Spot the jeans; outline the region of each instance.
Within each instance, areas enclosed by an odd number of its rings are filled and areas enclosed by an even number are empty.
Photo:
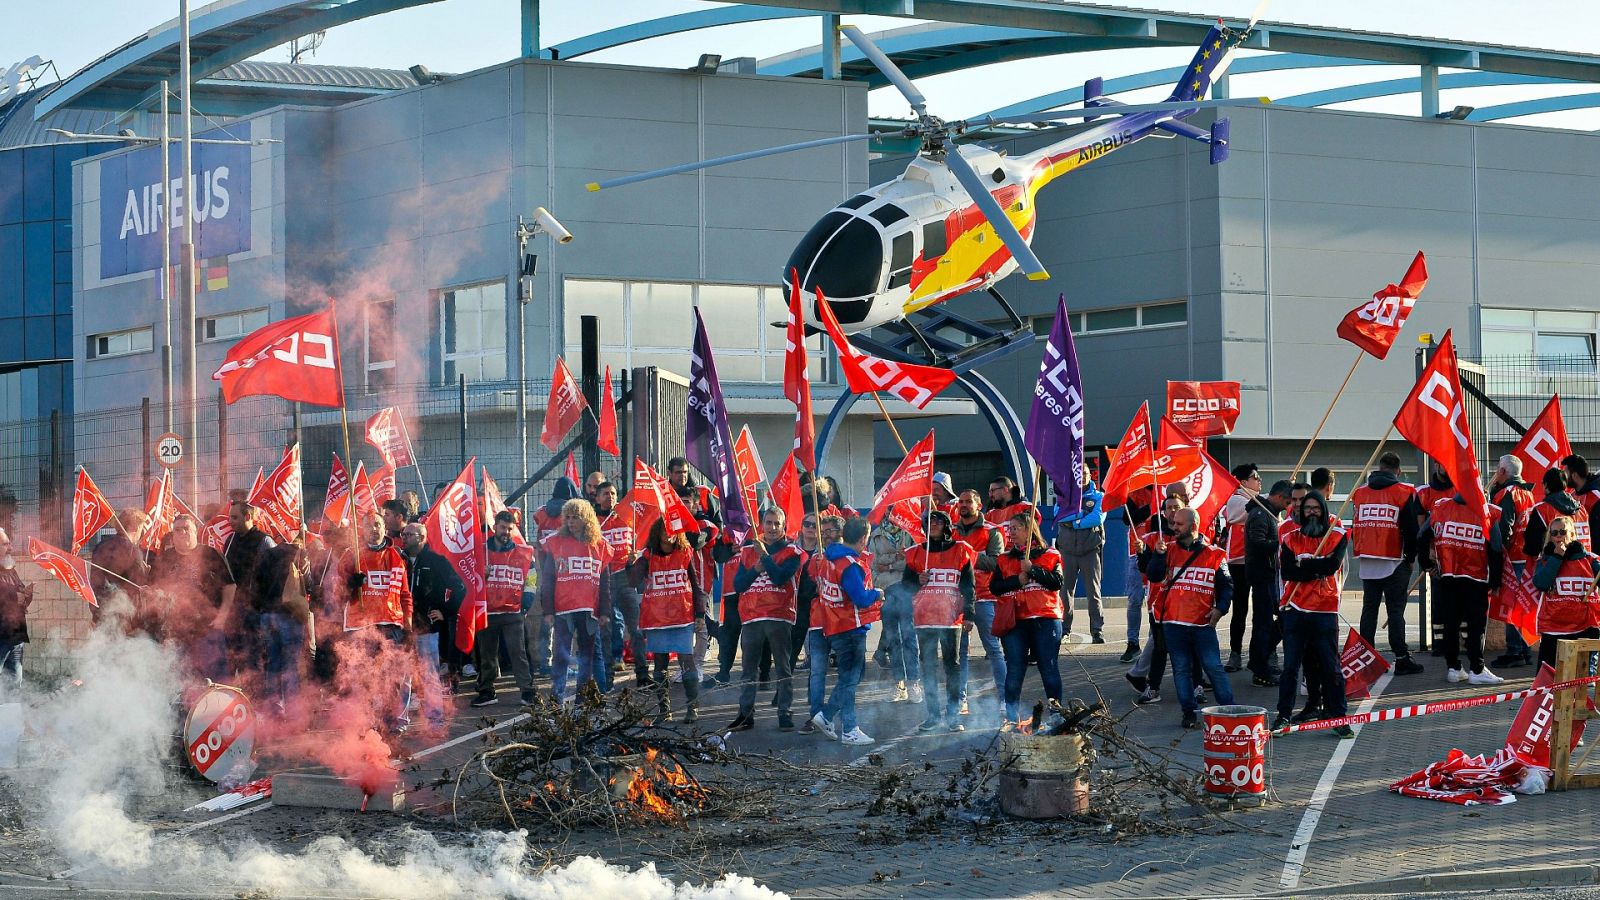
[[[837,662],[838,674],[834,689],[821,710],[826,720],[838,719],[840,735],[858,728],[856,714],[856,693],[865,670],[867,636],[865,631],[850,631],[828,637],[828,645]]]
[[[1410,655],[1405,636],[1405,614],[1412,567],[1402,561],[1388,577],[1381,579],[1363,579],[1363,599],[1360,622],[1360,632],[1363,638],[1375,645],[1375,641],[1380,601],[1386,611],[1388,619],[1388,635],[1390,648],[1397,660]]]
[[[740,716],[753,715],[758,688],[758,664],[768,657],[776,661],[776,698],[780,720],[790,717],[792,702],[792,680],[791,655],[789,646],[791,623],[773,620],[762,620],[743,626],[741,635],[742,669],[739,710]]]
[[[1339,621],[1336,613],[1310,613],[1287,606],[1282,612],[1283,646],[1283,671],[1280,677],[1278,711],[1281,716],[1291,717],[1294,713],[1299,671],[1303,660],[1314,660],[1323,673],[1323,712],[1327,718],[1338,718],[1347,715],[1345,683],[1341,667],[1338,641]]]
[[[1128,639],[1129,644],[1137,644],[1139,640],[1145,597],[1145,588],[1142,575],[1137,568],[1137,557],[1130,555],[1127,559],[1125,574],[1125,582],[1127,594],[1126,618]]]
[[[524,630],[526,620],[520,612],[488,614],[486,627],[477,634],[475,641],[476,666],[478,670],[476,688],[480,698],[493,698],[496,694],[496,682],[500,676],[500,655],[503,648],[510,658],[513,673],[518,687],[525,700],[530,699],[534,688],[529,660],[525,654],[526,643]]]
[[[542,674],[549,672],[552,653],[553,622],[548,621],[539,603],[535,603],[532,608],[522,614],[524,625],[524,650],[530,667]]]
[[[1211,626],[1198,627],[1174,623],[1163,623],[1166,648],[1172,662],[1175,686],[1180,704],[1185,713],[1194,713],[1198,707],[1194,694],[1196,670],[1204,671],[1213,687],[1217,704],[1230,705],[1235,702],[1230,683],[1221,663],[1219,642],[1215,628]]]
[[[1002,692],[1006,681],[1007,665],[1000,639],[993,635],[992,627],[995,611],[995,601],[978,601],[975,605],[975,629],[991,666],[996,692]],[[968,696],[969,670],[969,638],[972,630],[962,629],[958,647],[960,696],[964,701]]]
[[[1014,628],[1001,638],[1007,665],[1003,699],[1007,718],[1012,721],[1018,721],[1021,690],[1028,665],[1028,656],[1030,652],[1038,668],[1046,696],[1059,702],[1062,698],[1062,682],[1059,672],[1058,659],[1063,623],[1059,618],[1027,618],[1018,620]]]
[[[957,628],[918,628],[916,634],[919,646],[921,680],[928,720],[949,719],[953,722],[958,714],[961,694],[959,670]],[[941,658],[945,684],[945,698],[939,698],[937,671]]]
[[[1487,621],[1488,585],[1461,577],[1440,577],[1435,580],[1436,597],[1438,601],[1439,623],[1443,626],[1441,640],[1443,653],[1449,669],[1461,669],[1461,626],[1464,622],[1467,628],[1466,651],[1471,672],[1483,671],[1483,637]]]
[[[808,716],[813,717],[822,712],[826,697],[826,681],[830,643],[820,627],[806,631],[805,652],[809,662],[807,688]]]
[[[300,691],[300,662],[306,651],[306,634],[302,624],[287,613],[259,613],[256,629],[264,645],[265,655],[264,677],[265,697],[285,707]]]
[[[552,695],[563,704],[573,698],[567,691],[569,668],[576,661],[577,673],[574,691],[579,690],[585,682],[595,683],[594,667],[600,643],[597,639],[598,623],[587,611],[556,615],[554,627],[554,662],[552,682]],[[576,654],[573,648],[575,640],[577,645]]]
[[[902,582],[890,586],[884,592],[882,619],[884,630],[882,641],[888,648],[890,656],[890,673],[893,680],[910,683],[921,679],[917,634],[913,617],[913,600],[915,591]]]
[[[422,708],[425,716],[433,726],[442,726],[444,722],[444,700],[443,687],[439,679],[440,657],[440,633],[435,632],[416,635],[416,648],[421,672]]]
[[[1251,584],[1246,566],[1242,563],[1228,563],[1228,571],[1234,587],[1229,623],[1230,653],[1240,656],[1244,647],[1243,640],[1247,625],[1251,618]],[[1258,597],[1258,604],[1265,599]]]

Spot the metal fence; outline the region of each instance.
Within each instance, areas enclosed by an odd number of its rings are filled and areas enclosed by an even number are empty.
[[[1484,425],[1487,439],[1478,451],[1487,473],[1491,471],[1499,456],[1510,451],[1522,438],[1522,430],[1532,425],[1553,395],[1559,395],[1563,418],[1574,452],[1584,456],[1594,465],[1600,461],[1600,374],[1593,356],[1522,355],[1518,356],[1489,356],[1473,361],[1484,371],[1484,389],[1496,409],[1485,408]],[[1524,473],[1525,480],[1537,481],[1541,473]],[[1514,429],[1501,415],[1518,422],[1522,429]]]

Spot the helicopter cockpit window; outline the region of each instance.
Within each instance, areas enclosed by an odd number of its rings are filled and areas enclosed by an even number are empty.
[[[858,209],[876,199],[868,194],[862,194],[854,196],[840,204],[839,207],[843,209]]]
[[[908,232],[902,232],[893,238],[891,248],[891,258],[890,269],[891,273],[897,273],[903,270],[908,270],[912,267],[913,245],[912,234]]]
[[[923,230],[923,260],[930,260],[943,255],[947,251],[948,247],[945,223],[941,220],[925,224]]]
[[[884,255],[882,233],[870,222],[835,210],[826,215],[807,233],[791,257],[788,267],[800,271],[803,290],[821,289],[827,297],[845,299],[869,296],[877,292]]]
[[[871,217],[886,227],[906,218],[908,214],[901,208],[893,204],[885,204],[869,213]]]

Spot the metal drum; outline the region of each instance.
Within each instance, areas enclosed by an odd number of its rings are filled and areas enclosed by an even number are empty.
[[[1265,708],[1239,705],[1210,706],[1201,710],[1205,725],[1203,752],[1207,778],[1206,789],[1209,793],[1221,795],[1257,795],[1265,793],[1265,747],[1268,737]]]
[[[246,777],[252,771],[256,732],[256,719],[248,700],[240,690],[229,686],[213,684],[193,703],[185,723],[184,736],[186,755],[190,763],[200,775],[214,783],[219,782],[237,769]]]

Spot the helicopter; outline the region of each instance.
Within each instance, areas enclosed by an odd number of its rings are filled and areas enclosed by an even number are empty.
[[[1040,190],[1056,178],[1156,133],[1188,138],[1208,145],[1213,166],[1228,158],[1229,122],[1222,117],[1206,131],[1181,121],[1203,107],[1257,105],[1268,99],[1205,100],[1259,17],[1259,8],[1242,30],[1231,30],[1220,20],[1208,31],[1166,103],[1127,105],[1103,96],[1103,79],[1086,82],[1083,108],[947,121],[929,113],[926,98],[890,58],[853,24],[838,29],[908,101],[918,118],[901,130],[825,138],[709,159],[588,184],[590,192],[735,162],[823,146],[897,138],[920,139],[920,148],[901,176],[849,198],[822,216],[803,236],[784,267],[783,285],[826,298],[845,333],[855,333],[902,320],[916,312],[976,290],[987,290],[1015,321],[1016,315],[993,285],[1020,268],[1029,280],[1047,280],[1050,274],[1028,245],[1037,225],[1036,199]],[[1046,124],[1116,117],[1017,158],[978,144],[955,144],[955,137],[996,124]],[[814,308],[806,309],[808,332],[822,327]]]

